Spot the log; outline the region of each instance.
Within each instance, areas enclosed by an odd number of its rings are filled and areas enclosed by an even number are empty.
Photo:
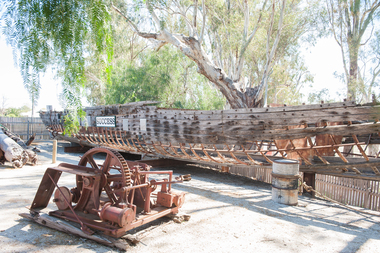
[[[121,250],[125,251],[129,245],[127,241],[121,239],[117,239],[103,235],[94,234],[90,235],[85,233],[79,228],[73,225],[66,221],[48,215],[43,213],[34,215],[32,215],[29,213],[20,213],[19,215],[24,218],[26,218],[44,226],[57,230],[73,235],[78,236],[95,241],[101,244],[111,247],[115,247]]]
[[[38,161],[38,157],[33,147],[29,146],[17,135],[13,133],[7,129],[3,127],[1,128],[0,128],[3,132],[6,135],[19,145],[22,148],[27,152],[28,156],[28,161],[26,162],[33,164],[31,165],[36,165]],[[35,133],[31,138],[33,137],[33,140],[29,142],[31,143],[34,139]]]
[[[34,141],[36,134],[37,133],[33,133],[33,134],[26,143],[26,146],[30,146],[30,144]]]
[[[21,168],[28,161],[29,157],[28,153],[18,144],[4,133],[0,127],[0,149],[4,152],[4,156],[7,161],[11,162],[13,167],[17,168]]]

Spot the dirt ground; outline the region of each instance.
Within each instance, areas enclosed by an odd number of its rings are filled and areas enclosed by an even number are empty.
[[[145,236],[138,245],[127,248],[127,252],[246,252],[380,252],[380,217],[356,212],[322,200],[299,196],[299,206],[288,206],[276,203],[271,200],[271,186],[250,179],[192,166],[187,166],[173,169],[175,175],[192,173],[192,180],[181,184],[173,185],[174,189],[186,192],[186,201],[182,209],[183,212],[191,215],[190,221],[178,224],[164,217],[153,223],[154,229],[146,228]],[[118,252],[118,250],[104,246],[89,240],[70,235],[41,226],[18,216],[19,213],[28,212],[26,207],[31,204],[42,177],[47,167],[53,166],[51,162],[52,140],[35,143],[41,150],[39,154],[40,164],[36,166],[25,166],[20,169],[13,169],[7,164],[0,167],[0,252]],[[79,154],[63,153],[63,142],[59,142],[58,155],[58,163],[63,162],[78,164]],[[74,185],[75,179],[71,174],[62,178],[58,183],[70,187]],[[54,204],[50,204],[47,208],[56,209]]]

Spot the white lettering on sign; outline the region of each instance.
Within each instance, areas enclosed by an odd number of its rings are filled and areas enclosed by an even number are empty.
[[[140,119],[140,131],[146,131],[146,119]]]
[[[129,131],[128,123],[128,119],[123,119],[123,131]]]
[[[116,127],[116,116],[98,116],[100,117],[96,117],[96,127]]]

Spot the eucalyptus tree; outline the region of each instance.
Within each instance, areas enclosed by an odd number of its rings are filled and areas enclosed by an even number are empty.
[[[131,5],[124,9],[117,6],[112,6],[119,14],[123,16],[139,36],[156,41],[158,48],[166,44],[171,44],[196,63],[199,72],[214,84],[225,97],[231,107],[238,108],[262,105],[262,98],[277,55],[284,28],[289,26],[287,16],[295,12],[301,13],[300,1],[267,1],[241,0],[232,1],[208,0],[182,1],[178,0],[168,1],[159,1],[147,0],[145,1],[134,1]],[[257,37],[265,37],[265,60],[260,66],[260,76],[254,85],[245,83],[247,79],[244,73],[244,68],[248,69],[246,63],[247,51]],[[144,11],[139,19],[135,18],[134,13],[137,8]]]
[[[354,1],[340,0],[326,0],[326,9],[328,13],[328,19],[331,32],[340,48],[344,67],[344,79],[347,85],[347,98],[355,100],[359,94],[365,95],[365,99],[368,99],[368,92],[374,84],[376,79],[379,74],[378,70],[380,62],[380,59],[374,55],[366,53],[373,48],[379,48],[380,40],[378,35],[380,31],[379,21],[380,15],[380,1],[376,0],[358,0]],[[367,69],[371,70],[371,77],[365,78]],[[369,87],[367,84],[367,91],[365,91],[365,79],[369,79]],[[377,54],[375,49],[372,53]],[[372,66],[370,63],[372,60]]]
[[[105,104],[119,104],[147,100],[152,100],[161,101],[160,106],[193,109],[222,109],[225,102],[225,100],[218,90],[211,86],[205,78],[196,72],[195,63],[185,56],[178,50],[168,45],[161,47],[159,51],[154,50],[154,44],[134,33],[130,27],[120,15],[113,11],[111,13],[114,44],[114,56],[112,62],[112,70],[110,82],[107,82],[106,77],[101,71],[102,63],[99,63],[98,59],[89,57],[87,59],[88,63],[85,72],[87,78],[86,83],[86,96],[90,103],[94,105]]]

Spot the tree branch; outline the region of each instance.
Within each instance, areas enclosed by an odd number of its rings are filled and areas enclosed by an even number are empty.
[[[285,10],[286,0],[282,0],[282,5],[279,22],[278,23],[278,29],[276,37],[273,45],[272,46],[270,53],[269,52],[269,44],[270,34],[273,28],[274,18],[274,7],[275,9],[274,2],[273,2],[271,22],[270,28],[268,32],[267,47],[267,60],[264,71],[261,83],[259,87],[259,91],[257,95],[256,96],[256,101],[260,101],[262,97],[264,92],[264,88],[266,88],[272,61],[275,53],[277,49],[278,44],[283,26],[282,26],[284,14]]]
[[[194,28],[198,27],[197,26],[197,20],[198,4],[198,0],[195,0],[194,10],[193,23]]]
[[[205,25],[206,21],[206,12],[207,12],[205,4],[205,0],[202,0],[202,25],[201,34],[199,38],[199,42],[202,43],[203,41],[204,34],[206,23]]]
[[[259,27],[262,17],[262,12],[266,6],[267,0],[265,0],[262,7],[260,11],[260,13],[255,26],[253,29],[247,40],[248,33],[249,21],[249,9],[248,5],[247,0],[243,0],[244,21],[244,29],[242,41],[242,45],[239,53],[239,57],[237,61],[236,67],[233,76],[233,80],[236,82],[240,80],[244,62],[244,55],[246,50],[251,42]]]
[[[359,37],[360,39],[363,35],[370,22],[372,21],[372,17],[377,8],[379,8],[380,6],[380,2],[379,0],[375,6],[376,0],[371,7],[370,10],[371,10],[368,15],[366,19],[365,19],[363,23],[361,21],[361,26],[359,30]],[[363,20],[365,15],[368,10],[363,14],[362,18]]]

